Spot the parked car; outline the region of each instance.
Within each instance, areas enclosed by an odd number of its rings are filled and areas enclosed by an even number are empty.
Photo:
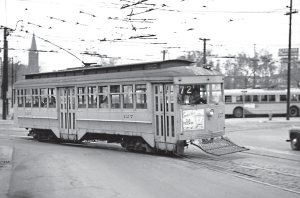
[[[294,150],[299,150],[300,148],[300,128],[293,128],[289,130],[289,135],[290,139],[285,141],[290,142],[291,148]]]

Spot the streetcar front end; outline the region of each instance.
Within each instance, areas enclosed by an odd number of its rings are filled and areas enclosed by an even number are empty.
[[[225,106],[224,99],[223,76],[219,75],[213,75],[209,76],[203,76],[183,77],[175,79],[177,86],[175,86],[177,94],[177,102],[179,113],[180,134],[178,136],[178,140],[177,153],[183,153],[183,147],[189,144],[195,145],[204,151],[211,154],[220,155],[245,150],[243,147],[239,147],[233,143],[227,138],[224,137],[225,133]],[[226,148],[222,149],[226,144]]]

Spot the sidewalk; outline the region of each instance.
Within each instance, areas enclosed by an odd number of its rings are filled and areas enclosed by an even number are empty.
[[[0,184],[0,197],[6,197],[10,186],[11,172],[12,166],[12,162],[13,148],[11,147],[0,145],[0,177],[1,175]]]
[[[270,121],[268,117],[261,117],[257,118],[235,118],[225,119],[226,132],[243,130],[258,129],[274,128],[283,127],[300,127],[300,117],[292,117],[291,116],[289,120],[286,120],[286,117],[273,117]]]

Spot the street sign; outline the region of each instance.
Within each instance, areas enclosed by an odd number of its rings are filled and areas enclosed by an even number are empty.
[[[278,57],[279,56],[288,56],[288,53],[289,49],[287,48],[283,48],[285,49],[279,49]],[[297,56],[298,58],[299,52],[299,48],[291,48],[291,56]]]

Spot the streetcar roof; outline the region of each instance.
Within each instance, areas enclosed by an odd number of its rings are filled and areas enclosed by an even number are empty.
[[[155,61],[151,62],[145,62],[129,64],[125,64],[112,66],[92,65],[88,66],[72,68],[68,68],[63,70],[54,71],[50,72],[36,73],[25,74],[25,79],[47,78],[57,77],[72,76],[76,76],[93,74],[108,73],[125,72],[129,71],[148,70],[161,69],[173,67],[185,66],[189,66],[194,62],[186,60],[176,59],[172,59],[174,60]]]
[[[125,79],[128,80],[142,80],[151,81],[160,80],[169,81],[173,81],[174,77],[184,77],[207,76],[218,76],[223,77],[223,75],[220,71],[206,69],[201,67],[189,66],[183,66],[179,67],[171,67],[163,69],[155,70],[130,71],[124,72],[110,73],[106,73],[91,75],[72,76],[52,78],[27,79],[19,81],[14,84],[18,87],[21,87],[29,85],[35,85],[39,86],[50,85],[55,85],[59,86],[70,83],[90,83],[116,81],[116,80],[121,81]]]

